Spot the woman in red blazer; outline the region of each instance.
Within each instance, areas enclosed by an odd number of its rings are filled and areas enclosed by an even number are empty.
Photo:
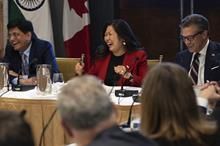
[[[133,32],[127,22],[121,19],[117,19],[107,23],[104,27],[103,34],[103,39],[104,45],[98,48],[96,54],[96,59],[91,67],[88,72],[88,74],[92,74],[98,77],[103,80],[106,85],[112,86],[116,85],[121,86],[121,85],[132,86],[141,86],[143,79],[147,72],[148,67],[147,64],[147,55],[144,50],[143,51],[140,44],[137,40]],[[79,76],[83,73],[84,63],[79,63],[75,67],[76,72]]]

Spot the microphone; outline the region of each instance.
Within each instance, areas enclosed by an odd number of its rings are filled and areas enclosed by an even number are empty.
[[[162,63],[163,59],[163,55],[159,55],[159,63]]]
[[[86,54],[82,53],[80,59],[80,65],[84,64],[85,62],[85,55]]]
[[[124,79],[123,77],[123,83],[122,81],[121,89],[117,90],[115,90],[115,96],[118,97],[128,97],[133,95],[138,94],[138,90],[128,90],[124,89],[124,84],[125,84],[127,80],[130,80],[128,79]],[[132,72],[132,71],[137,64],[137,62],[139,59],[139,57],[137,57],[134,59],[134,63],[130,66],[132,67],[127,67],[127,69],[125,73],[125,74],[131,72]]]
[[[22,91],[20,83],[20,78],[21,70],[19,70],[17,78],[17,84],[16,85],[12,84],[12,91]]]
[[[46,131],[48,127],[55,115],[57,111],[57,108],[55,108],[55,109],[51,115],[48,121],[45,126],[44,126],[40,136],[39,146],[42,146],[43,138]]]
[[[131,121],[132,111],[134,104],[139,97],[138,95],[134,95],[133,97],[132,95],[133,101],[129,109],[129,113],[127,121],[125,124],[120,125],[121,128],[130,128]]]

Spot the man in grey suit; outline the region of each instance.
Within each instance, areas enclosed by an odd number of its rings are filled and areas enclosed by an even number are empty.
[[[195,84],[200,85],[204,84],[208,81],[220,81],[220,44],[212,41],[209,38],[209,23],[207,19],[203,16],[199,14],[192,14],[187,16],[182,20],[182,21],[180,25],[181,31],[181,37],[185,44],[187,48],[187,49],[183,51],[178,53],[176,57],[176,63],[184,67],[189,73],[189,76],[192,69],[192,65],[194,57],[199,53],[199,63],[197,75],[197,80]]]

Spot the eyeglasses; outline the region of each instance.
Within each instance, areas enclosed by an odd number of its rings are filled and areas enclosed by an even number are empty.
[[[190,42],[194,40],[196,36],[204,32],[204,30],[203,30],[201,31],[200,31],[192,35],[186,36],[182,36],[181,34],[180,38],[184,41],[186,41],[186,40]]]

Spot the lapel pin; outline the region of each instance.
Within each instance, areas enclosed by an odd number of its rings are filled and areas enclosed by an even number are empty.
[[[214,57],[216,55],[213,53],[210,55]]]

